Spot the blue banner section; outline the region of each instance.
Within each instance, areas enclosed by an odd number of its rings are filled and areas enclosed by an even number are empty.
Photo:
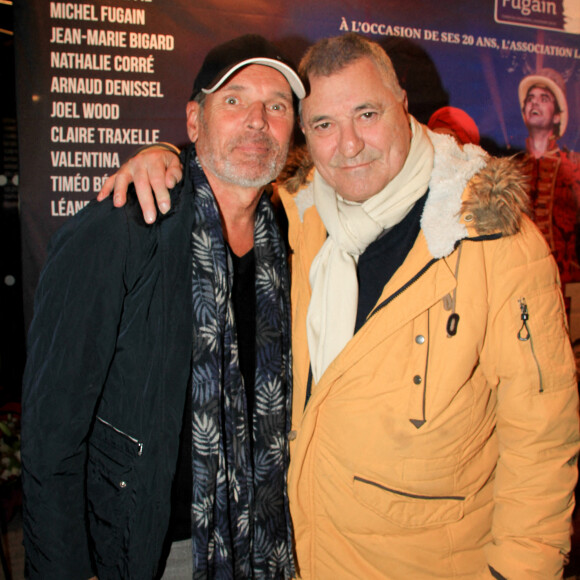
[[[559,146],[577,150],[580,136],[580,3],[576,0],[460,0],[445,3],[445,7],[430,0],[358,0],[296,0],[292,2],[252,0],[87,0],[83,2],[28,1],[15,3],[15,22],[23,243],[27,314],[31,312],[32,296],[49,237],[70,215],[76,214],[99,190],[104,177],[114,172],[137,147],[156,141],[186,142],[185,109],[195,74],[209,48],[248,31],[261,34],[273,41],[296,62],[308,46],[320,38],[355,31],[379,42],[392,57],[403,87],[407,89],[411,113],[425,123],[437,108],[448,104],[464,110],[473,118],[481,136],[481,144],[493,154],[511,154],[524,149],[527,135],[518,98],[518,86],[523,77],[541,68],[551,68],[562,76],[567,99],[568,127]]]

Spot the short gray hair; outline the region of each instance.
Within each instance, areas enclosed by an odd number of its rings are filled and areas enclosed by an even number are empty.
[[[344,35],[322,39],[308,49],[300,63],[298,71],[306,85],[309,78],[316,76],[330,76],[340,71],[349,65],[362,58],[369,58],[377,67],[386,85],[399,101],[403,100],[405,94],[399,83],[399,81],[391,60],[380,45],[354,33],[349,33]]]

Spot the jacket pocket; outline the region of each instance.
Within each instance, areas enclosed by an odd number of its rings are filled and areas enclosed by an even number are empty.
[[[130,520],[136,501],[136,489],[135,466],[142,453],[143,446],[137,439],[123,432],[101,418],[97,417],[90,440],[87,470],[87,499],[91,533],[94,543],[95,556],[98,566],[118,566],[128,546]]]
[[[353,481],[354,495],[360,503],[380,516],[401,527],[410,528],[434,527],[457,521],[463,517],[465,496],[423,495],[394,488],[379,482],[355,475]]]

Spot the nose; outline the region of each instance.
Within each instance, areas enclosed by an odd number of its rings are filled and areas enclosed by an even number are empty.
[[[263,130],[267,125],[267,119],[266,110],[264,104],[260,102],[255,102],[250,105],[248,109],[247,120],[247,125],[251,128],[257,130]]]
[[[355,158],[364,148],[364,140],[361,138],[352,122],[348,122],[343,125],[340,130],[339,143],[339,150],[342,155],[347,158]]]

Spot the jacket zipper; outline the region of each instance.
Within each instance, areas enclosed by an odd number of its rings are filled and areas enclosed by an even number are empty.
[[[541,393],[544,391],[543,386],[543,382],[541,368],[534,349],[533,340],[527,321],[529,320],[529,314],[527,304],[525,298],[523,297],[518,300],[520,306],[522,325],[517,335],[518,339],[523,342],[529,342],[532,355],[535,362],[539,378],[539,392]]]
[[[418,280],[429,270],[431,266],[440,259],[433,258],[412,278],[397,290],[393,294],[387,298],[372,311],[367,318],[366,322],[373,316],[401,294],[408,288],[414,284]]]
[[[138,456],[141,456],[143,451],[143,443],[137,439],[117,428],[110,423],[98,416],[97,415],[96,419],[113,430],[117,433],[123,436],[128,439],[134,443],[138,446]]]

